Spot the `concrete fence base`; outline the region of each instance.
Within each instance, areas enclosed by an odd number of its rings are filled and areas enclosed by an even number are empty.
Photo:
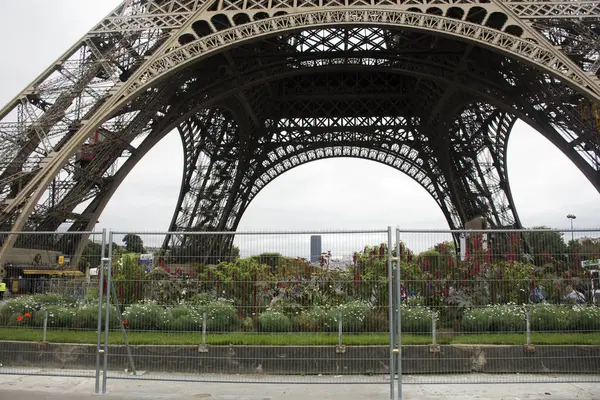
[[[350,346],[340,349],[335,346],[208,346],[205,350],[200,346],[131,346],[136,369],[152,372],[179,373],[263,374],[282,375],[310,375],[314,374],[371,375],[389,373],[389,348],[385,346]],[[451,345],[430,346],[420,345],[402,347],[402,372],[407,374],[534,373],[571,373],[575,374],[600,373],[600,346],[537,346]],[[0,362],[6,367],[24,367],[78,369],[95,369],[96,345],[62,344],[43,344],[31,342],[0,341]],[[109,347],[109,369],[122,371],[129,367],[125,345],[114,345]]]

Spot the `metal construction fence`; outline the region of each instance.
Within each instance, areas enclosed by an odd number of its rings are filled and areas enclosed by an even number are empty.
[[[419,383],[600,381],[600,291],[598,275],[600,268],[600,231],[513,230],[459,231],[410,231],[388,229],[371,231],[253,233],[249,232],[75,233],[19,233],[16,248],[3,256],[0,274],[7,286],[0,308],[0,373],[88,376],[97,378],[97,391],[105,391],[107,378],[231,382],[373,383],[388,384],[394,396],[401,395],[401,383]],[[1,241],[10,233],[0,233]]]

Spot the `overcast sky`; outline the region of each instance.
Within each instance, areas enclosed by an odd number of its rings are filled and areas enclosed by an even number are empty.
[[[385,228],[389,225],[405,228],[446,229],[447,223],[438,207],[426,191],[408,177],[389,167],[369,161],[353,159],[336,159],[310,163],[286,173],[267,186],[251,204],[242,219],[239,230],[281,230]],[[23,0],[0,2],[0,49],[2,56],[0,67],[0,103],[5,104],[80,37],[120,2],[113,0]],[[516,205],[525,226],[546,225],[558,228],[568,228],[567,213],[577,215],[576,228],[600,228],[600,195],[568,159],[538,133],[520,122],[510,137],[508,152],[509,177]],[[142,231],[167,229],[178,196],[182,170],[182,150],[178,135],[172,132],[140,162],[114,196],[101,217],[99,228]]]

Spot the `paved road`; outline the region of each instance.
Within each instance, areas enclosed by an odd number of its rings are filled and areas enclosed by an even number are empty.
[[[292,385],[260,384],[230,384],[121,380],[113,379],[108,381],[108,394],[103,398],[129,400],[133,399],[148,400],[196,400],[200,399],[223,400],[328,400],[336,399],[359,400],[388,400],[388,386],[384,384],[352,384],[324,385],[296,384]],[[470,399],[493,400],[583,400],[600,399],[600,384],[585,383],[567,384],[548,383],[546,384],[502,384],[498,385],[478,384],[430,385],[414,384],[404,386],[404,399],[415,400],[459,400]],[[0,375],[0,400],[54,400],[99,399],[94,394],[94,379],[78,378]]]

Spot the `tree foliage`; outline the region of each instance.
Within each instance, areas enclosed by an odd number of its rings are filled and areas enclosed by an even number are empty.
[[[140,236],[132,234],[126,234],[122,241],[125,245],[125,251],[132,253],[143,253],[145,252],[144,248],[143,241]]]

